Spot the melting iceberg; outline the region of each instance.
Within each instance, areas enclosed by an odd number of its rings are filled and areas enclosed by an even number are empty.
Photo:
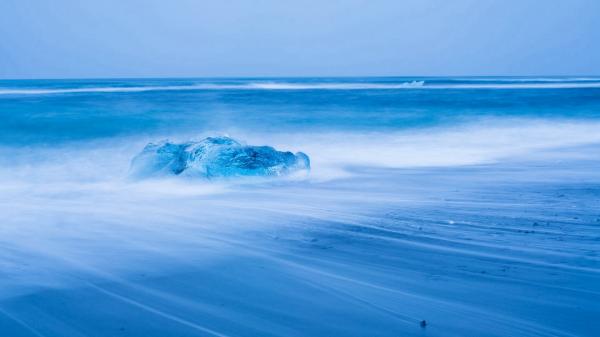
[[[173,143],[166,140],[156,144],[150,143],[132,160],[130,172],[133,176],[142,178],[147,177],[165,175],[180,175],[209,178],[224,177],[255,176],[281,176],[300,171],[308,171],[310,167],[309,157],[301,152],[294,153],[278,151],[269,146],[251,146],[243,145],[230,137],[209,137],[197,142]]]

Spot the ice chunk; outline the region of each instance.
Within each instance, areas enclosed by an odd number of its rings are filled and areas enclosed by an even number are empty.
[[[269,146],[246,146],[229,137],[209,137],[197,142],[175,143],[164,141],[157,144],[150,143],[132,160],[130,173],[136,177],[145,177],[161,175],[176,175],[195,176],[207,178],[220,177],[253,176],[282,176],[295,172],[310,169],[310,161],[308,156],[301,152],[295,153],[278,151]]]

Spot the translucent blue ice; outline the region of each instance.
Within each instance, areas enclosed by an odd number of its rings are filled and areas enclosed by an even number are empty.
[[[197,142],[173,143],[166,140],[156,144],[150,143],[144,147],[141,153],[134,157],[131,164],[131,174],[139,178],[164,175],[180,175],[209,178],[218,177],[261,176],[283,176],[291,173],[310,169],[309,157],[301,152],[294,153],[278,151],[269,146],[250,146],[244,145],[229,137],[209,137]]]

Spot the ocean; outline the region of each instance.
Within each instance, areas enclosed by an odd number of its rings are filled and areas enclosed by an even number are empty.
[[[0,80],[0,335],[5,336],[481,336],[595,336],[600,334],[600,206],[600,77],[362,77],[358,78],[246,78],[50,80]],[[176,176],[138,180],[129,175],[131,160],[147,143],[168,140],[181,142],[225,135],[249,145],[270,145],[278,150],[306,152],[312,165],[309,175],[299,177],[203,180]]]

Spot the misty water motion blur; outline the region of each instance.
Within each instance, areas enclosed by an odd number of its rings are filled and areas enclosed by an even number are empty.
[[[593,336],[600,333],[594,319],[600,314],[600,269],[598,226],[600,222],[600,77],[554,77],[410,78],[200,79],[140,80],[0,80],[0,336],[423,336]],[[226,134],[252,145],[267,145],[275,166],[309,168],[299,151],[310,156],[310,174],[292,179],[228,180],[185,179],[177,174],[130,180],[130,162],[149,143],[169,138],[178,155],[158,164],[181,174],[187,166],[172,166],[190,140]]]

